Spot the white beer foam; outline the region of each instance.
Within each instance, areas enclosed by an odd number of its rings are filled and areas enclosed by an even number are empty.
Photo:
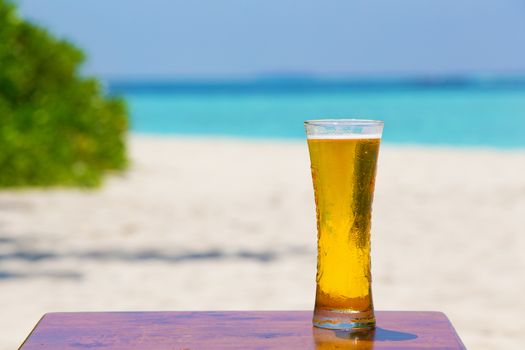
[[[355,139],[381,139],[382,134],[318,134],[316,135],[309,135],[308,134],[307,139],[323,139],[321,140],[330,139],[338,140]]]

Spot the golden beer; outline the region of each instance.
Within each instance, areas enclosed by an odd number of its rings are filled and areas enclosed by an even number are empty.
[[[308,143],[315,197],[318,235],[317,285],[314,318],[314,325],[326,328],[351,329],[369,329],[374,327],[375,322],[371,292],[370,245],[371,213],[375,181],[376,167],[381,138],[364,135],[340,135],[336,137],[323,137],[309,138]]]

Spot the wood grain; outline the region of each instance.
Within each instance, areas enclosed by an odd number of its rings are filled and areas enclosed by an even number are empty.
[[[312,313],[307,311],[253,311],[237,312],[110,312],[88,313],[50,313],[45,315],[19,349],[24,350],[77,350],[81,349],[100,350],[203,350],[243,349],[248,350],[285,349],[318,350],[341,349],[465,349],[447,317],[441,312],[410,312],[376,311],[377,327],[374,332],[352,333],[314,328],[311,324]]]

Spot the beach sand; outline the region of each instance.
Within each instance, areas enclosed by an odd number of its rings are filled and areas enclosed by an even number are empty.
[[[306,142],[252,141],[132,136],[130,140],[131,167],[124,175],[110,176],[101,190],[56,190],[0,191],[0,350],[11,350],[18,347],[44,312],[54,311],[110,310],[248,310],[312,309],[314,300],[316,237],[315,215]],[[437,310],[447,313],[468,349],[521,349],[525,343],[524,303],[521,296],[525,287],[525,151],[508,151],[384,145],[381,149],[374,206],[372,237],[374,302],[377,310]]]

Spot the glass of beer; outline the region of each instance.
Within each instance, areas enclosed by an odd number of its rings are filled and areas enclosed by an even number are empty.
[[[316,327],[359,331],[372,329],[376,326],[371,291],[370,235],[372,205],[375,182],[376,167],[383,126],[383,121],[348,119],[306,120],[305,125],[309,150],[317,216],[318,245],[315,308],[312,322]]]

